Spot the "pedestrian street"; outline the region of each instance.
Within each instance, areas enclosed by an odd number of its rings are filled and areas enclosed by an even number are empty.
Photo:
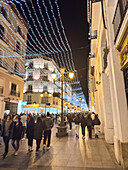
[[[56,127],[53,128],[52,133],[51,146],[50,150],[46,151],[42,151],[43,145],[41,141],[41,146],[40,151],[37,155],[35,152],[36,146],[36,144],[34,140],[33,152],[28,152],[27,143],[27,139],[22,140],[20,144],[20,148],[19,149],[17,157],[13,155],[14,150],[13,149],[10,141],[9,153],[6,159],[2,159],[2,155],[4,151],[3,142],[1,142],[0,149],[0,170],[14,170],[21,169],[19,170],[26,169],[33,169],[54,170],[87,170],[109,170],[107,169],[114,170],[122,169],[121,168],[116,161],[115,157],[114,156],[113,145],[106,144],[103,136],[99,134],[99,139],[95,139],[93,133],[93,139],[88,139],[87,128],[86,131],[86,136],[84,141],[82,138],[81,131],[81,127],[80,130],[80,138],[78,139],[76,138],[75,133],[75,127],[73,124],[73,129],[69,132],[69,136],[68,137],[58,138],[56,136]],[[1,137],[0,141],[2,141]]]

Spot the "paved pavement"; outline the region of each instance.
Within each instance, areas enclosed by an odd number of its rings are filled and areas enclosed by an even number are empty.
[[[114,157],[113,151],[112,150],[113,146],[111,145],[107,145],[104,140],[104,138],[100,135],[100,139],[94,139],[94,134],[92,140],[88,139],[87,129],[86,132],[86,138],[87,139],[83,140],[81,134],[81,128],[80,131],[80,138],[76,140],[75,133],[74,125],[73,128],[72,132],[69,132],[69,136],[67,137],[61,138],[57,138],[56,135],[56,128],[53,128],[51,145],[51,149],[48,151],[43,152],[42,150],[37,154],[35,152],[36,145],[34,140],[34,148],[33,146],[34,151],[30,153],[28,153],[27,148],[27,139],[21,141],[20,147],[19,151],[18,156],[14,156],[13,153],[14,152],[12,147],[10,144],[9,153],[6,159],[2,159],[2,155],[4,151],[3,142],[0,146],[0,170],[15,170],[20,169],[18,170],[29,169],[56,170],[118,170],[122,168],[117,164],[117,163]],[[41,143],[41,149],[42,149],[42,141]]]

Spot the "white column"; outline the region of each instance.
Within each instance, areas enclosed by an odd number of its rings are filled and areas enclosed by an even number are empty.
[[[5,103],[1,97],[0,100],[0,118],[3,119],[4,115],[5,107]]]

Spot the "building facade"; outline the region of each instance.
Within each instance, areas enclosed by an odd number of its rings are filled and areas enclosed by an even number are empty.
[[[128,0],[116,0],[94,1],[88,0],[88,19],[90,27],[91,50],[90,57],[89,85],[90,91],[90,108],[94,108],[96,112],[99,116],[101,121],[101,132],[105,134],[105,140],[109,143],[114,144],[115,154],[117,160],[119,164],[121,164],[124,169],[128,169],[128,106]],[[97,34],[94,38],[94,30]]]
[[[24,57],[26,54],[27,40],[27,36],[28,26],[25,21],[15,9],[15,8],[12,4],[12,3],[5,1],[0,1],[0,118],[3,118],[4,112],[8,113],[17,112],[18,106],[19,101],[23,99],[23,95],[24,79],[22,76],[18,76],[25,72],[25,66],[24,68],[25,61]]]
[[[48,111],[51,113],[60,113],[61,111],[61,82],[60,77],[61,75],[60,70],[56,64],[53,59],[43,56],[39,55],[41,56],[35,56],[37,57],[32,56],[31,59],[26,58],[26,72],[24,88],[24,101],[28,102],[27,103],[27,106],[23,106],[22,109],[23,112],[40,113],[45,113]],[[64,84],[63,88],[64,94],[63,92],[64,98],[64,106],[65,104],[64,111],[65,113],[72,112],[73,112],[78,109],[70,103],[70,101],[72,97],[72,88],[70,84],[66,81]],[[52,79],[51,75],[53,71],[56,72],[57,76],[57,81],[52,80]]]

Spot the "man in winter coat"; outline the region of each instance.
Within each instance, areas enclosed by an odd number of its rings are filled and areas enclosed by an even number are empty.
[[[42,121],[40,117],[39,118],[38,116],[37,121],[34,125],[34,139],[36,139],[36,152],[37,154],[40,148],[40,144],[42,139],[42,132],[43,130],[42,125]]]
[[[70,132],[72,129],[72,122],[73,120],[71,114],[68,114],[68,121],[70,128]]]
[[[51,135],[51,129],[53,126],[53,121],[50,116],[50,114],[51,113],[47,112],[47,116],[44,120],[43,123],[44,135],[43,148],[45,151],[46,141],[48,138],[47,149],[50,149],[50,145]]]
[[[87,124],[86,119],[84,115],[82,115],[81,121],[81,125],[82,133],[83,137],[81,138],[85,139],[85,128]]]
[[[92,121],[91,114],[88,114],[86,121],[87,119],[86,123],[87,121],[87,126],[89,134],[89,138],[92,139],[92,128],[93,122]]]
[[[97,114],[95,114],[95,119],[94,117],[93,123],[95,134],[95,138],[98,138],[98,134],[96,133],[98,133],[99,125],[101,124]]]
[[[28,145],[28,151],[32,152],[33,151],[32,148],[33,144],[34,130],[34,120],[33,116],[29,115],[28,114],[27,125],[27,131]]]

